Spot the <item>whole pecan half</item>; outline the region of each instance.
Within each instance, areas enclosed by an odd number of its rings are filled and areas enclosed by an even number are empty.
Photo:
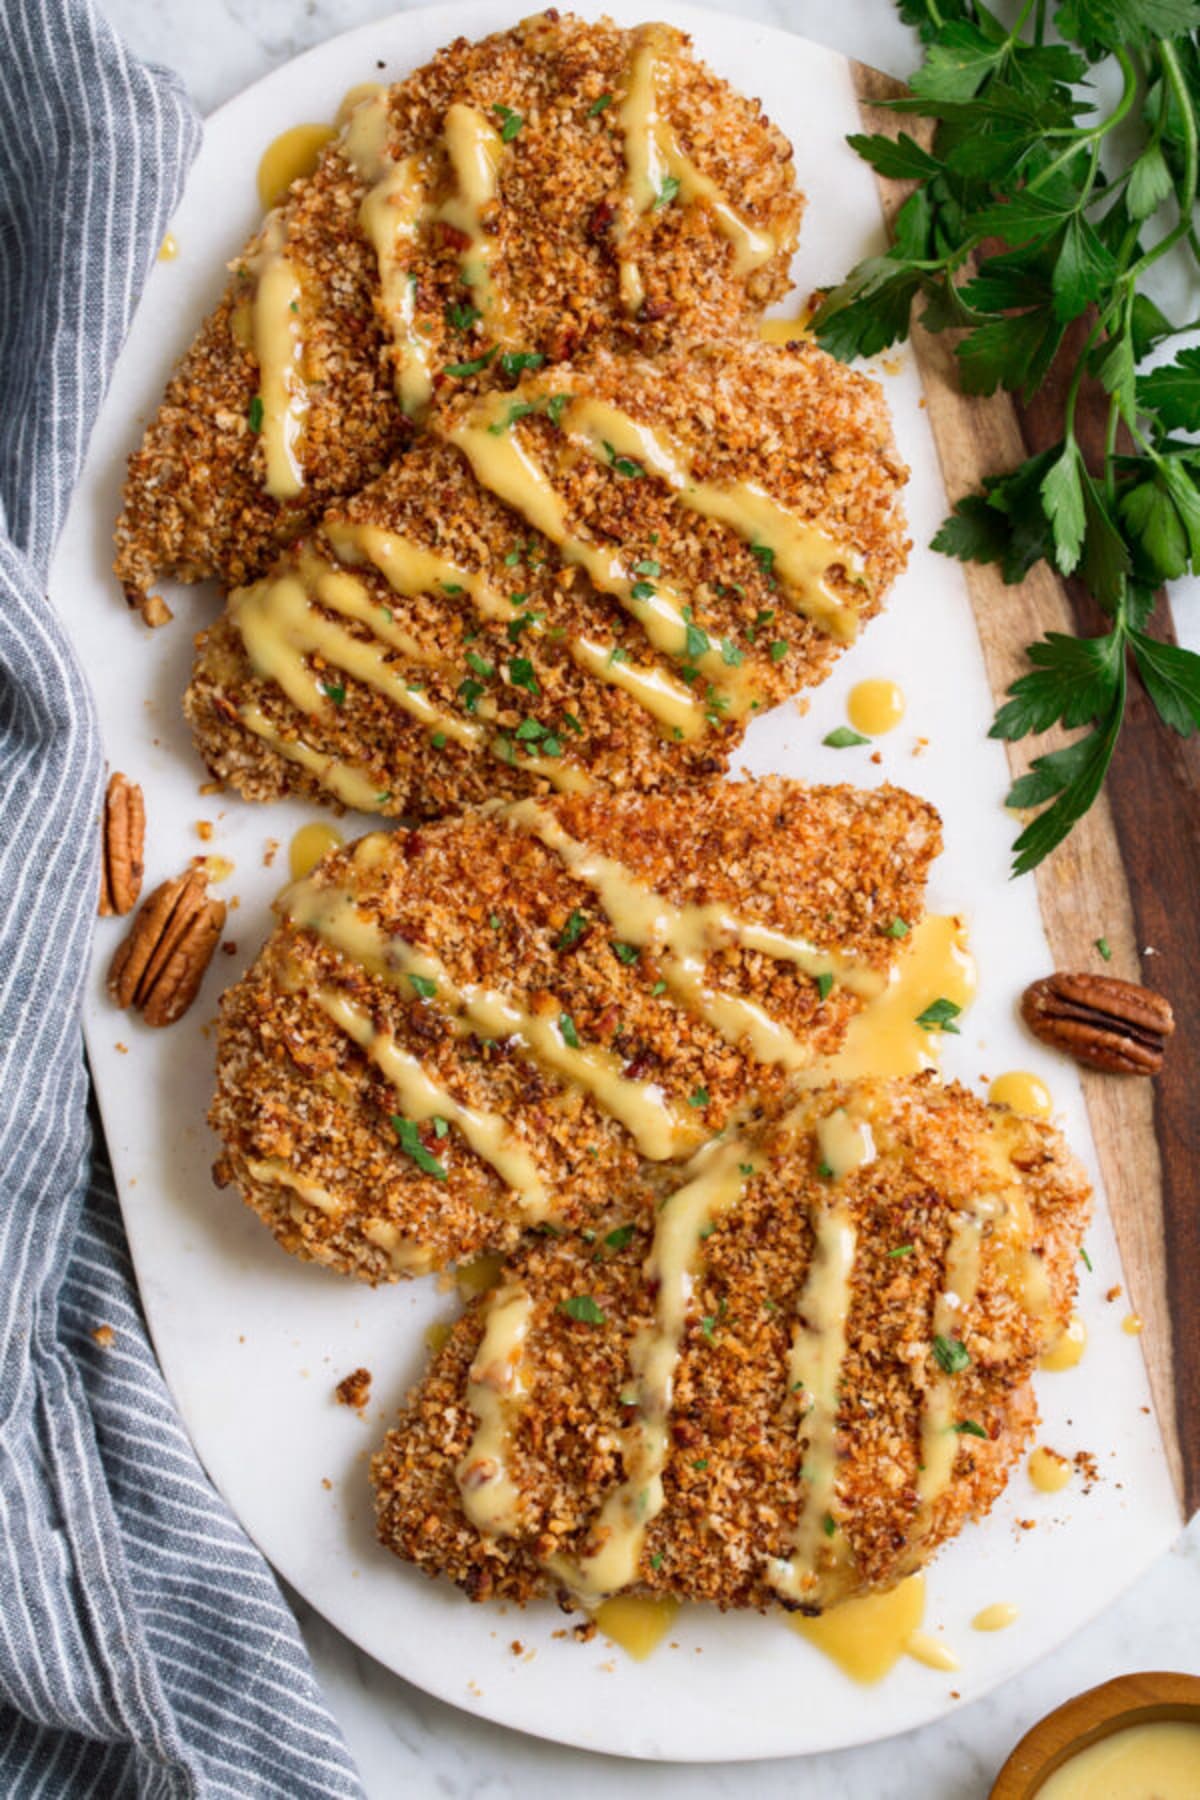
[[[140,1010],[147,1025],[158,1027],[174,1023],[192,1004],[220,937],[227,916],[224,902],[209,898],[204,869],[194,869],[158,887],[143,904],[112,961],[108,976],[108,993],[119,1007]]]
[[[98,911],[101,916],[125,915],[132,910],[140,895],[144,869],[145,810],[142,789],[119,771],[114,771],[109,779],[105,800],[102,831],[101,886]]]
[[[1175,1028],[1171,1003],[1151,989],[1110,976],[1089,973],[1055,974],[1032,983],[1022,997],[1021,1010],[1025,1023],[1038,1039],[1071,1055],[1077,1061],[1107,1072],[1152,1075],[1162,1067],[1165,1042]]]

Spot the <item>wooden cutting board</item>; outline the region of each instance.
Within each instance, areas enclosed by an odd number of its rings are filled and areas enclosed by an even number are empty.
[[[1194,1086],[1200,1055],[1200,737],[1183,740],[1162,725],[1140,685],[1133,677],[1124,729],[1103,798],[1036,874],[1041,912],[1055,968],[1110,973],[1157,988],[1171,998],[1177,1025],[1162,1074],[1153,1081],[1083,1072],[1085,1098],[1129,1287],[1128,1303],[1146,1322],[1141,1339],[1169,1465],[1185,1517],[1200,1509],[1200,1100]],[[1007,470],[1060,437],[1061,399],[1078,345],[1067,345],[1040,394],[1026,407],[1002,393],[981,400],[959,392],[951,334],[931,335],[917,328],[912,339],[949,500],[978,489],[984,476]],[[1076,581],[1063,581],[1043,562],[1018,586],[1006,586],[994,566],[962,565],[997,704],[1013,680],[1029,668],[1022,649],[1048,630],[1090,632],[1105,628],[1094,604]],[[894,79],[859,63],[851,66],[865,131],[918,135],[924,122],[882,110],[875,104],[905,91]],[[1079,434],[1084,450],[1102,438],[1106,397],[1081,395]],[[1014,777],[1054,740],[1043,736],[1007,746]],[[909,184],[879,180],[885,217],[889,222],[910,189]],[[1169,604],[1161,596],[1151,630],[1174,641]],[[1094,942],[1103,935],[1113,950],[1111,962],[1102,960]]]

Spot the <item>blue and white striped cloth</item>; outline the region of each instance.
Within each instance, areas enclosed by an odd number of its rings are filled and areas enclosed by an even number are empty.
[[[199,125],[175,77],[137,64],[87,0],[0,0],[0,1794],[7,1800],[64,1796],[324,1800],[363,1792],[317,1687],[293,1617],[270,1572],[204,1477],[173,1408],[147,1339],[110,1178],[89,1126],[79,1002],[95,912],[103,753],[90,696],[69,644],[44,596],[45,572],[110,370],[199,139]],[[105,1349],[91,1335],[103,1323],[116,1335]]]

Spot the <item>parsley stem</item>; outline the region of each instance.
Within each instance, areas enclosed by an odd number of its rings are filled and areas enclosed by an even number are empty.
[[[1164,73],[1179,106],[1184,137],[1185,163],[1183,183],[1176,189],[1180,214],[1179,220],[1161,241],[1134,263],[1127,273],[1127,279],[1134,279],[1168,252],[1193,229],[1192,216],[1196,198],[1198,163],[1198,142],[1196,117],[1175,49],[1170,41],[1160,38],[1156,43],[1163,65]]]

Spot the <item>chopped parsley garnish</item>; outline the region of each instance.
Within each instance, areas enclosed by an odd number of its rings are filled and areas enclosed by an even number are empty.
[[[827,999],[833,987],[834,979],[832,972],[827,971],[817,974],[816,981],[819,997],[822,1002]]]
[[[831,1539],[836,1533],[837,1527],[836,1521],[831,1514],[825,1513],[823,1520],[823,1528],[824,1534]]]
[[[501,356],[499,365],[503,374],[509,378],[515,378],[526,370],[534,370],[541,367],[545,360],[544,353],[520,351],[506,351]]]
[[[661,575],[661,566],[659,562],[653,559],[642,559],[634,565],[634,573],[640,576],[645,576],[657,578]]]
[[[495,931],[499,931],[502,927],[502,920],[498,914],[493,913],[489,915],[489,925]]]
[[[558,429],[563,411],[570,403],[573,397],[567,393],[561,393],[550,396],[545,403],[545,412],[552,426]]]
[[[907,921],[895,916],[887,928],[886,934],[894,939],[904,939],[910,934],[911,928]]]
[[[594,117],[600,115],[612,104],[613,96],[611,92],[605,92],[598,97],[588,109],[586,117]]]
[[[496,114],[501,122],[500,135],[504,143],[511,143],[522,129],[525,122],[524,116],[503,105],[493,104],[490,110]]]
[[[654,205],[655,210],[661,209],[676,199],[680,190],[680,183],[677,177],[668,175],[663,181],[657,193]]]
[[[935,1000],[917,1017],[916,1024],[928,1030],[940,1030],[946,1033],[959,1034],[959,1027],[952,1022],[961,1014],[962,1007],[943,997]]]
[[[495,673],[494,665],[474,651],[468,651],[466,657],[467,664],[476,674],[486,680],[492,677]]]
[[[264,415],[264,404],[260,395],[255,395],[250,402],[247,413],[247,418],[250,430],[256,433],[261,432]]]
[[[408,1118],[398,1115],[391,1115],[391,1122],[398,1138],[401,1150],[424,1172],[441,1180],[447,1180],[447,1170],[426,1148],[421,1138],[417,1124]]]
[[[933,1354],[940,1367],[946,1374],[951,1375],[960,1373],[970,1366],[970,1357],[961,1341],[957,1339],[948,1338],[939,1334],[934,1336],[932,1347]]]
[[[907,1244],[891,1248],[887,1253],[888,1258],[899,1258],[906,1257],[914,1253],[915,1246],[911,1244]]]
[[[564,1012],[559,1017],[559,1030],[564,1042],[571,1048],[576,1050],[580,1049],[580,1041],[577,1030],[571,1015]]]
[[[697,1109],[706,1108],[710,1103],[709,1091],[704,1087],[699,1087],[688,1096],[688,1105]]]
[[[483,684],[471,678],[466,678],[459,685],[457,692],[461,698],[466,711],[473,714],[476,710],[478,700],[485,691]]]
[[[569,712],[564,712],[563,717],[565,724],[574,732],[578,734],[582,734],[583,728],[581,723],[576,716]]]
[[[525,629],[544,621],[545,614],[540,612],[528,612],[521,614],[506,625],[506,634],[510,642],[517,643]],[[518,600],[518,596],[513,596],[514,603]],[[526,597],[520,596],[521,601]]]
[[[608,658],[609,665],[614,665],[630,661],[629,652],[620,646],[614,646],[610,651]]]
[[[593,1325],[603,1324],[606,1314],[590,1294],[583,1294],[566,1299],[560,1303],[560,1309],[573,1320]]]
[[[755,1171],[753,1163],[739,1163],[738,1167],[741,1174],[747,1177],[753,1175]]]
[[[667,984],[665,980],[659,979],[654,985],[651,990],[651,997],[659,997],[667,991]]]
[[[640,955],[640,950],[638,946],[619,941],[614,941],[611,946],[614,954],[620,962],[628,966],[637,962]]]
[[[715,1328],[717,1321],[716,1315],[706,1315],[700,1319],[701,1330],[707,1341],[712,1342],[714,1338]]]
[[[642,466],[632,459],[619,454],[611,443],[604,441],[603,446],[609,462],[618,475],[630,479],[643,477],[645,472]]]
[[[695,659],[707,654],[710,648],[710,639],[704,630],[690,621],[686,626],[686,644],[685,653],[690,659]]]
[[[1095,940],[1095,947],[1101,956],[1106,962],[1111,960],[1113,953],[1109,942],[1104,935]]]
[[[410,972],[409,979],[417,995],[423,999],[431,999],[435,997],[437,992],[437,985],[434,979]]]
[[[745,659],[744,652],[731,640],[727,638],[721,640],[721,653],[723,661],[727,666],[736,667],[743,663]]]
[[[817,1164],[817,1174],[824,1179],[832,1179],[834,1175],[833,1166],[823,1160]]]
[[[449,1128],[447,1121],[443,1118],[439,1116],[434,1116],[431,1121],[434,1129],[435,1135],[438,1139],[442,1139],[447,1135]]]
[[[326,681],[322,684],[324,695],[336,706],[340,706],[344,703],[346,692],[343,684]]]
[[[516,729],[515,734],[518,740],[525,742],[537,742],[547,736],[547,728],[535,719],[530,718],[522,721]]]
[[[505,417],[490,424],[487,428],[489,434],[498,436],[503,434],[513,424],[537,409],[532,403],[520,401],[511,404]]]
[[[445,747],[447,740],[447,736],[445,732],[441,731],[437,731],[432,734],[430,741],[433,747],[439,750]]]
[[[494,346],[479,357],[468,361],[446,364],[443,368],[443,374],[457,378],[467,378],[482,372],[490,363],[497,354],[498,346]]]
[[[464,332],[468,331],[480,320],[482,315],[474,305],[468,302],[448,302],[445,308],[445,317],[448,328]]]
[[[510,684],[535,694],[540,691],[532,663],[527,658],[512,658],[508,664],[508,677]]]
[[[769,649],[770,658],[774,662],[780,662],[785,658],[789,650],[790,646],[787,640],[778,639],[771,642]]]
[[[614,1250],[620,1250],[627,1246],[634,1236],[635,1228],[634,1224],[625,1224],[606,1234],[604,1241],[606,1245]]]
[[[693,1460],[691,1467],[696,1471],[705,1471],[708,1467],[708,1460],[707,1458]]]
[[[753,544],[750,550],[765,574],[772,574],[776,554],[774,548],[763,544]]]
[[[822,741],[826,746],[838,749],[862,745],[870,742],[869,738],[845,726],[836,728],[827,734]]]
[[[452,596],[457,596],[462,594],[465,590],[461,584],[452,583],[443,581],[440,585],[446,594]]]
[[[654,597],[656,590],[651,581],[638,579],[631,588],[631,597],[635,600],[641,601]]]
[[[953,1429],[956,1433],[986,1440],[988,1435],[985,1429],[973,1420],[963,1420],[954,1424]]]
[[[1081,1259],[1084,1263],[1089,1273],[1093,1273],[1093,1266],[1089,1255],[1085,1247],[1081,1246],[1079,1253]]]
[[[556,950],[563,950],[571,947],[577,942],[587,927],[586,917],[580,909],[576,908],[571,913],[555,944]]]
[[[656,1571],[660,1568],[664,1558],[664,1553],[658,1552],[650,1557],[649,1562],[651,1568]]]

